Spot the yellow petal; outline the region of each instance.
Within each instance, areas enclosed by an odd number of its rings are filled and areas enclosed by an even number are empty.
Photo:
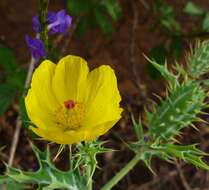
[[[26,109],[30,119],[34,124],[38,126],[38,124],[34,121],[41,120],[48,125],[50,125],[54,120],[54,111],[59,104],[58,103],[58,102],[53,94],[51,83],[56,65],[50,61],[46,60],[46,61],[42,62],[38,68],[35,71],[32,78],[31,87],[28,92],[27,96],[25,97],[25,101]]]
[[[115,123],[119,120],[114,120],[116,121],[107,122],[101,125],[96,126],[94,130],[78,130],[72,131],[74,130],[68,131],[63,131],[58,129],[54,129],[50,130],[51,129],[45,129],[30,127],[33,131],[35,133],[39,136],[49,141],[55,142],[59,144],[72,144],[77,143],[83,141],[89,141],[94,140],[108,131],[111,127],[115,125]]]
[[[46,140],[54,142],[57,142],[55,141],[56,137],[57,136],[58,136],[63,133],[61,130],[57,129],[49,129],[37,128],[30,126],[30,129],[36,134]],[[58,143],[61,144],[63,143]]]
[[[82,102],[83,98],[83,91],[85,90],[86,84],[86,80],[89,70],[87,64],[85,60],[77,56],[75,56],[69,55],[60,60],[56,68],[55,73],[52,84],[54,92],[61,105],[64,101],[72,99],[73,100]]]
[[[109,121],[119,120],[121,116],[122,109],[118,107],[121,100],[121,99],[117,86],[117,80],[114,71],[108,66],[102,66],[98,68],[89,73],[87,80],[87,92],[85,96],[86,97],[85,102],[86,108],[87,108],[85,121],[83,123],[84,126],[90,127],[100,125]]]
[[[71,131],[65,132],[61,130],[56,130],[44,129],[32,127],[30,127],[33,131],[35,133],[39,136],[45,139],[46,140],[58,143],[59,144],[72,144],[78,142],[80,142],[84,140],[85,136],[88,136],[87,132],[83,131]]]
[[[38,103],[36,97],[33,92],[32,89],[30,89],[25,99],[25,103],[28,115],[33,124],[34,124],[39,127],[46,128],[47,128],[48,125],[52,125],[54,116],[52,113],[48,112],[41,108],[39,101]],[[45,124],[45,125],[43,124],[44,122]]]

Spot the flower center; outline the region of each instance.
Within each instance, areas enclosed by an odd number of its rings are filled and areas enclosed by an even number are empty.
[[[56,123],[62,127],[65,129],[63,130],[73,130],[79,127],[85,116],[85,108],[83,104],[79,102],[77,102],[73,100],[68,100],[64,102],[63,106],[60,106],[55,112]]]

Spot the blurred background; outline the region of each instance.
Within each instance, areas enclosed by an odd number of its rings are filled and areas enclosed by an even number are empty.
[[[110,147],[117,151],[104,154],[98,157],[100,169],[98,169],[94,178],[95,182],[95,190],[97,190],[126,163],[132,158],[133,154],[121,140],[128,142],[136,139],[131,123],[130,114],[133,113],[136,118],[143,118],[144,106],[149,108],[151,100],[159,101],[155,94],[164,97],[166,85],[158,72],[146,59],[144,55],[151,57],[161,64],[167,62],[169,69],[177,62],[185,64],[185,57],[197,40],[209,39],[209,0],[198,0],[192,1],[184,0],[178,1],[146,0],[50,0],[49,11],[58,11],[65,8],[73,18],[73,24],[67,34],[50,38],[51,52],[49,56],[55,62],[63,55],[72,54],[81,56],[87,60],[91,68],[104,64],[111,65],[115,70],[118,79],[119,87],[122,97],[122,106],[125,110],[122,118],[112,130],[100,139],[107,140],[106,147]],[[20,116],[25,117],[19,99],[23,86],[30,57],[30,53],[25,42],[25,34],[35,37],[32,26],[32,18],[38,13],[38,0],[23,0],[19,1],[11,0],[0,0],[0,113],[0,147],[3,147],[0,153],[1,158],[0,167],[1,174],[6,170],[4,164],[8,159],[14,132],[18,111],[22,111]],[[157,175],[155,177],[141,162],[113,189],[118,190],[201,190],[209,189],[209,176],[207,172],[196,169],[192,166],[181,164],[177,166],[170,165],[155,158],[152,164]],[[27,125],[23,123],[14,162],[15,166],[28,171],[37,169],[38,165],[32,152],[29,141],[34,138],[33,134],[27,131]],[[200,126],[199,132],[189,128],[184,131],[181,140],[184,144],[200,142],[202,150],[209,152],[209,128]],[[56,161],[57,168],[67,169],[67,149]],[[47,146],[44,141],[34,141],[40,148]],[[57,145],[50,145],[56,155]],[[185,186],[185,180],[190,187]],[[32,190],[35,187],[27,187]]]

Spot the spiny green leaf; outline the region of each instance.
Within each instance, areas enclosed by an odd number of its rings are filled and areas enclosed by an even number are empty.
[[[208,62],[209,58],[209,41],[205,41],[201,43],[198,43],[194,51],[194,53],[192,53],[188,60],[188,71],[191,76],[195,78],[197,78],[202,75],[208,72],[209,70],[209,66]]]
[[[143,138],[144,134],[143,130],[143,127],[140,121],[137,123],[135,120],[133,115],[131,115],[131,117],[133,125],[134,130],[136,134],[138,140],[144,139]]]
[[[201,16],[206,12],[204,10],[192,2],[190,1],[188,2],[187,3],[184,9],[184,12],[193,16]]]
[[[141,159],[145,164],[150,171],[154,174],[155,174],[154,170],[152,169],[151,162],[154,155],[154,152],[150,151],[146,151],[142,154]]]
[[[205,106],[204,101],[206,94],[202,88],[196,83],[189,82],[184,84],[177,86],[175,90],[171,91],[171,94],[164,100],[160,104],[153,113],[149,113],[147,116],[148,121],[148,125],[150,132],[154,139],[158,138],[161,139],[168,140],[178,134],[181,129],[190,125],[195,120],[197,115]]]
[[[170,144],[166,144],[158,147],[158,149],[160,149],[165,152],[172,157],[181,159],[186,162],[192,164],[197,167],[203,169],[209,170],[209,166],[204,162],[202,161],[202,157],[205,156],[209,156],[209,154],[206,153],[202,151],[197,148],[196,149],[196,145],[186,145],[186,146]],[[157,148],[156,146],[155,148]]]
[[[164,44],[160,43],[162,44],[158,44],[157,46],[152,47],[152,48],[149,53],[149,57],[151,57],[151,59],[155,60],[158,64],[163,65],[165,63],[166,59],[168,53],[166,48],[165,48]]]
[[[164,44],[160,44],[156,46],[155,46],[151,49],[149,53],[149,57],[154,61],[161,65],[163,65],[165,63],[167,55],[168,55],[167,49],[165,48]],[[146,66],[151,77],[151,78],[155,79],[159,79],[161,77],[160,73],[152,64],[148,58],[147,61],[148,59],[148,64]]]
[[[151,166],[151,162],[154,156],[155,157],[159,157],[161,159],[170,163],[173,163],[172,157],[168,154],[165,152],[155,149],[152,149],[151,147],[149,148],[148,149],[143,151],[141,155],[141,159],[152,173],[155,174],[155,173],[152,168]]]
[[[20,183],[18,183],[14,180],[10,178],[7,176],[0,176],[0,189],[2,189],[2,190],[6,188],[8,190],[21,190],[25,189],[25,185]]]
[[[38,148],[33,145],[32,148],[35,153],[36,156],[39,163],[39,167],[38,171],[32,172],[27,172],[11,167],[7,166],[7,170],[6,175],[18,182],[20,183],[24,183],[25,184],[30,183],[42,185],[43,189],[47,190],[51,190],[61,188],[72,190],[76,189],[77,190],[82,190],[86,188],[86,181],[83,176],[79,174],[78,170],[73,171],[69,170],[70,171],[63,171],[59,170],[51,163],[49,150],[48,148],[46,152],[41,152]]]
[[[96,156],[99,154],[112,151],[111,149],[104,148],[102,145],[106,142],[96,140],[96,141],[89,142],[85,142],[85,144],[84,145],[80,143],[80,144],[77,145],[78,152],[77,153],[75,156],[77,159],[75,159],[76,161],[74,165],[74,168],[76,168],[81,164],[85,167],[90,167],[91,169],[90,174],[91,172],[91,176],[93,175],[97,166],[97,161]]]
[[[203,162],[201,157],[199,156],[191,155],[187,155],[185,159],[185,161],[192,164],[197,167],[202,169],[209,170],[209,166],[204,162]]]
[[[171,87],[175,87],[179,84],[178,81],[178,77],[173,74],[173,73],[168,70],[166,62],[164,65],[162,65],[158,64],[155,60],[150,60],[148,57],[147,59],[161,74],[165,79],[166,80],[168,81]]]

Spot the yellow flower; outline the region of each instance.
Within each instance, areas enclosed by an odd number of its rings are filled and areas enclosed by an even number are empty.
[[[48,60],[43,61],[35,71],[32,78],[31,86],[25,99],[26,109],[31,121],[35,126],[31,126],[31,128],[36,134],[45,139],[60,144],[71,144],[82,141],[92,140],[105,133],[120,119],[122,110],[119,105],[121,98],[117,86],[117,80],[113,70],[108,66],[104,65],[90,72],[85,60],[76,56],[69,55],[60,60],[57,65]]]

